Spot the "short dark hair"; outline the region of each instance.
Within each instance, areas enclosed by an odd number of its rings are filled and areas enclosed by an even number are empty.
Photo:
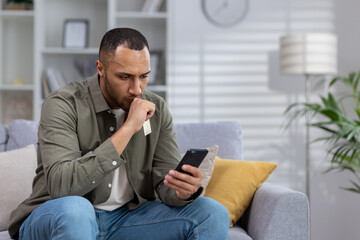
[[[100,45],[99,54],[99,59],[103,64],[107,62],[106,57],[110,54],[114,54],[118,46],[123,46],[130,49],[135,50],[142,50],[145,46],[149,50],[148,42],[144,36],[138,31],[134,29],[128,28],[115,28],[108,31],[103,37]]]

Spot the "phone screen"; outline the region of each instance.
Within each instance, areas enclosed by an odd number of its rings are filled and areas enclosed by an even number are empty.
[[[207,149],[192,149],[188,150],[178,165],[175,170],[183,173],[190,174],[190,173],[184,171],[180,168],[185,164],[190,165],[195,167],[199,167],[199,166],[205,157],[207,155],[208,151]]]

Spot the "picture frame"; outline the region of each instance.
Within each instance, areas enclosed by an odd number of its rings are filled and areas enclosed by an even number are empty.
[[[89,22],[87,19],[66,19],[64,23],[63,36],[63,47],[66,48],[88,48]]]

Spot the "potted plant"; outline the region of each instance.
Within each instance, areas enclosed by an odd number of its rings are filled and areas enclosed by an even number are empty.
[[[308,114],[310,114],[312,120],[310,126],[320,129],[327,135],[314,141],[325,141],[328,147],[328,153],[331,157],[331,166],[329,170],[337,169],[342,171],[347,170],[353,173],[355,180],[350,180],[353,187],[343,188],[353,192],[360,193],[360,91],[357,90],[360,78],[360,71],[357,73],[350,73],[348,77],[335,77],[329,84],[329,91],[326,96],[319,96],[322,102],[318,103],[297,103],[291,104],[285,111],[285,115],[289,116],[289,125],[293,120]],[[346,85],[346,92],[338,95],[340,96],[334,96],[330,91],[333,86],[340,83]],[[344,101],[353,108],[353,113],[345,109]],[[351,113],[352,117],[348,114]]]
[[[32,9],[33,5],[33,0],[6,0],[5,10],[27,10]]]

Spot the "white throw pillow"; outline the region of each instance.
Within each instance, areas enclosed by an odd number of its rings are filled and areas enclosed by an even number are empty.
[[[203,175],[202,186],[204,190],[203,191],[201,195],[202,196],[204,196],[206,192],[206,189],[208,185],[212,175],[214,168],[215,159],[218,151],[218,146],[216,145],[212,146],[207,148],[209,152],[208,153],[202,163],[200,164],[199,169],[202,173]]]
[[[33,178],[34,178],[37,165],[37,156],[34,144],[32,144],[23,148],[0,153],[0,173],[1,177],[0,186],[0,231],[7,230],[10,215],[13,210],[31,194]]]

